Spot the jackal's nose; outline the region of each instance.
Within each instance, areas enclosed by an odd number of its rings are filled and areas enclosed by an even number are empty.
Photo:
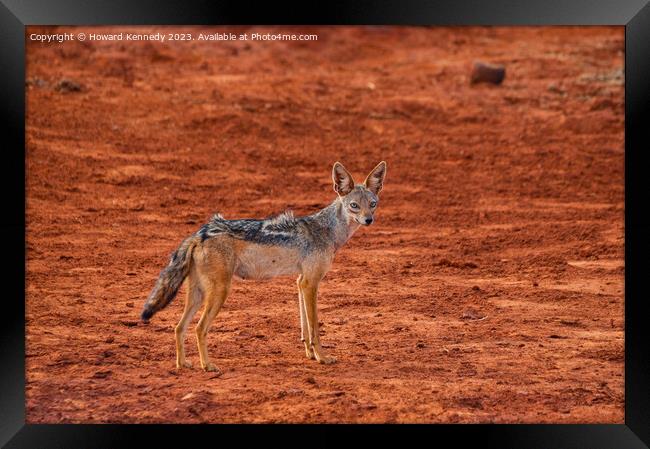
[[[370,225],[373,221],[373,218],[365,218],[365,223],[366,225]]]

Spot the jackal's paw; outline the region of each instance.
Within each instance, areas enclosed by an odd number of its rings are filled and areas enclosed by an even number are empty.
[[[193,367],[192,363],[187,361],[183,361],[181,362],[177,361],[176,366],[178,369],[187,368],[191,368]]]
[[[308,344],[305,344],[305,349],[306,357],[309,359],[316,359],[316,357],[313,351],[309,346]]]
[[[217,366],[212,363],[208,362],[203,368],[206,372],[214,372],[219,373],[221,372]]]
[[[336,357],[324,355],[320,356],[317,355],[316,358],[317,361],[322,364],[332,364],[336,363],[337,360]]]

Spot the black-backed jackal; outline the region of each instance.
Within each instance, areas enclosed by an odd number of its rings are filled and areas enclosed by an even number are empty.
[[[201,367],[209,372],[219,370],[208,359],[206,337],[211,323],[217,315],[229,292],[233,275],[246,279],[266,279],[283,275],[297,275],[301,333],[307,357],[322,363],[333,363],[336,359],[325,354],[320,343],[317,310],[317,296],[319,283],[330,268],[335,254],[361,225],[371,225],[378,202],[378,195],[382,188],[386,172],[386,163],[382,161],[370,173],[362,184],[356,184],[348,171],[338,161],[333,165],[332,175],[337,198],[328,206],[314,214],[295,218],[290,211],[268,219],[227,220],[217,214],[194,234],[185,239],[171,257],[169,264],[161,273],[142,311],[141,318],[146,321],[172,301],[184,280],[188,279],[188,289],[184,312],[175,330],[177,357],[177,367],[192,367],[185,359],[184,339],[189,322],[201,305],[206,305],[196,328],[196,333]]]

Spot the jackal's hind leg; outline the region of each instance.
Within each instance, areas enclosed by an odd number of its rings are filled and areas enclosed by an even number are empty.
[[[192,275],[188,279],[188,289],[184,311],[182,316],[175,329],[176,351],[176,364],[177,368],[191,368],[192,364],[186,361],[184,343],[187,328],[193,317],[200,306],[203,299],[201,289],[196,283]]]
[[[311,359],[315,359],[315,356],[311,347],[311,342],[309,338],[309,331],[307,321],[306,310],[303,295],[301,289],[302,274],[297,278],[298,292],[298,300],[300,317],[301,333],[301,341],[303,342],[307,358]]]
[[[209,328],[212,322],[219,312],[229,292],[230,286],[230,277],[212,284],[207,290],[205,294],[205,308],[196,328],[196,333],[201,367],[206,371],[212,371],[219,372],[219,369],[214,364],[209,361],[206,339]]]

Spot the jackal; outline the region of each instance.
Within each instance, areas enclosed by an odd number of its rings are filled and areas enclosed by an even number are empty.
[[[338,196],[330,205],[311,215],[295,218],[290,211],[268,219],[249,219],[227,220],[217,214],[194,234],[185,239],[172,255],[168,266],[164,268],[144,306],[141,317],[145,322],[170,303],[177,293],[183,281],[187,278],[188,291],[183,314],[175,330],[177,368],[192,367],[185,359],[184,341],[188,324],[200,306],[205,303],[204,310],[196,328],[196,333],[201,367],[207,371],[218,371],[217,367],[208,360],[206,337],[211,323],[217,315],[229,292],[233,275],[246,279],[266,279],[283,275],[297,275],[298,295],[302,339],[307,357],[322,363],[334,363],[336,359],[325,354],[319,339],[319,323],[317,315],[317,294],[319,284],[330,268],[335,254],[361,225],[371,225],[377,207],[386,172],[386,164],[383,160],[370,173],[362,184],[356,184],[350,174],[341,163],[335,162],[332,171],[334,189]]]

